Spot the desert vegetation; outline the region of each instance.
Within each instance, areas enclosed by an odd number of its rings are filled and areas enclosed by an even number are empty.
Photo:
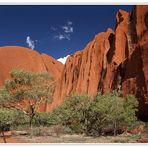
[[[112,93],[108,93],[104,94],[98,93],[95,97],[91,98],[86,95],[71,94],[70,96],[66,97],[65,102],[54,110],[53,111],[49,120],[51,120],[52,124],[61,124],[71,129],[72,132],[77,133],[85,133],[86,135],[97,136],[107,134],[107,130],[111,134],[116,135],[123,132],[124,131],[134,123],[137,121],[135,113],[137,111],[137,107],[138,103],[135,97],[131,95],[129,95],[125,97],[123,97],[122,93],[116,92],[118,91],[113,91]]]
[[[17,119],[15,120],[16,124],[22,124],[22,119],[23,117],[24,121],[28,122],[31,131],[32,125],[32,123],[36,114],[37,109],[39,104],[44,102],[51,101],[51,97],[53,89],[53,85],[50,85],[49,81],[51,78],[48,73],[36,73],[28,71],[15,69],[11,71],[11,78],[10,80],[6,80],[4,85],[0,90],[0,101],[1,109],[3,112],[2,117],[4,117],[6,123],[13,122],[13,117],[9,118],[8,115],[10,116],[12,115],[8,113],[12,113],[11,109],[14,108],[17,112],[18,110],[19,114],[14,116],[17,116]],[[22,101],[26,101],[25,106],[21,105]],[[3,122],[1,130],[2,132],[4,128],[3,128],[5,124]],[[7,110],[4,109],[7,108]],[[0,119],[3,120],[3,118]]]
[[[113,91],[103,94],[99,92],[95,95],[91,97],[86,94],[73,93],[65,97],[65,101],[59,106],[50,112],[37,112],[38,105],[42,102],[52,101],[52,95],[54,86],[49,82],[51,78],[47,73],[35,73],[22,70],[11,70],[11,80],[6,80],[4,86],[0,90],[0,130],[2,134],[3,139],[5,143],[7,142],[5,136],[4,131],[20,131],[20,134],[23,134],[33,136],[50,136],[54,135],[58,137],[62,134],[68,134],[73,135],[73,134],[89,136],[94,137],[92,138],[111,135],[114,136],[119,135],[125,133],[137,123],[136,113],[138,105],[138,101],[133,95],[129,95],[123,96],[122,92]],[[21,102],[25,100],[27,102],[25,106],[21,106]],[[115,139],[115,141],[119,142],[119,139]]]

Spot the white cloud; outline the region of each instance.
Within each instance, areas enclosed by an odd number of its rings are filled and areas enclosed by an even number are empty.
[[[65,36],[61,34],[57,35],[55,35],[54,38],[56,38],[60,40],[66,39],[65,38]]]
[[[34,49],[35,48],[35,44],[33,40],[31,40],[30,36],[27,36],[26,43],[27,43],[29,48]]]
[[[68,25],[64,25],[66,26],[62,26],[63,31],[66,33],[73,33],[73,27]]]
[[[64,64],[65,64],[67,59],[69,56],[68,54],[66,57],[63,57],[56,60],[60,62]]]
[[[65,25],[63,26],[58,26],[57,28],[52,26],[50,28],[51,32],[52,30],[54,34],[54,38],[59,39],[57,40],[62,40],[66,39],[67,40],[71,40],[71,36],[74,31],[73,23],[71,21],[67,21]]]

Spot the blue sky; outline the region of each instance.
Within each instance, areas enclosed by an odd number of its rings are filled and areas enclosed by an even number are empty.
[[[50,55],[57,59],[61,57],[64,57],[75,52],[75,51],[83,49],[89,41],[93,39],[96,34],[103,31],[106,31],[108,27],[115,29],[116,12],[120,9],[124,9],[130,13],[133,7],[132,5],[123,5],[125,6],[118,5],[102,6],[104,5],[96,6],[49,6],[45,6],[0,6],[0,46],[20,46],[29,47],[42,53],[45,53]]]

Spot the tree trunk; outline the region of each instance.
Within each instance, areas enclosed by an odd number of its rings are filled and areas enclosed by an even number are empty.
[[[4,143],[8,143],[6,141],[6,138],[4,134],[4,131],[1,131]]]
[[[32,118],[30,118],[29,125],[31,131],[32,129]]]
[[[114,126],[114,136],[116,136],[117,126],[115,121]]]
[[[35,108],[32,104],[30,107],[30,114],[29,112],[30,122],[29,120],[30,131],[32,128],[32,122],[35,115]]]

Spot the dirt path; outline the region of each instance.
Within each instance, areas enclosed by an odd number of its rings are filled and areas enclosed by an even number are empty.
[[[58,137],[56,136],[35,136],[31,137],[26,135],[27,136],[14,136],[6,139],[7,141],[7,143],[137,143],[137,139],[139,139],[139,137],[138,135],[132,136],[134,135],[127,135],[113,136],[102,136],[94,138],[95,137],[91,137],[80,135],[76,135],[76,134],[74,135],[62,135]],[[1,137],[0,139],[0,143],[3,143],[3,141]]]
[[[16,137],[7,137],[6,139],[7,143],[25,143],[27,142],[23,140]],[[4,143],[3,139],[4,138],[0,137],[0,143]]]

